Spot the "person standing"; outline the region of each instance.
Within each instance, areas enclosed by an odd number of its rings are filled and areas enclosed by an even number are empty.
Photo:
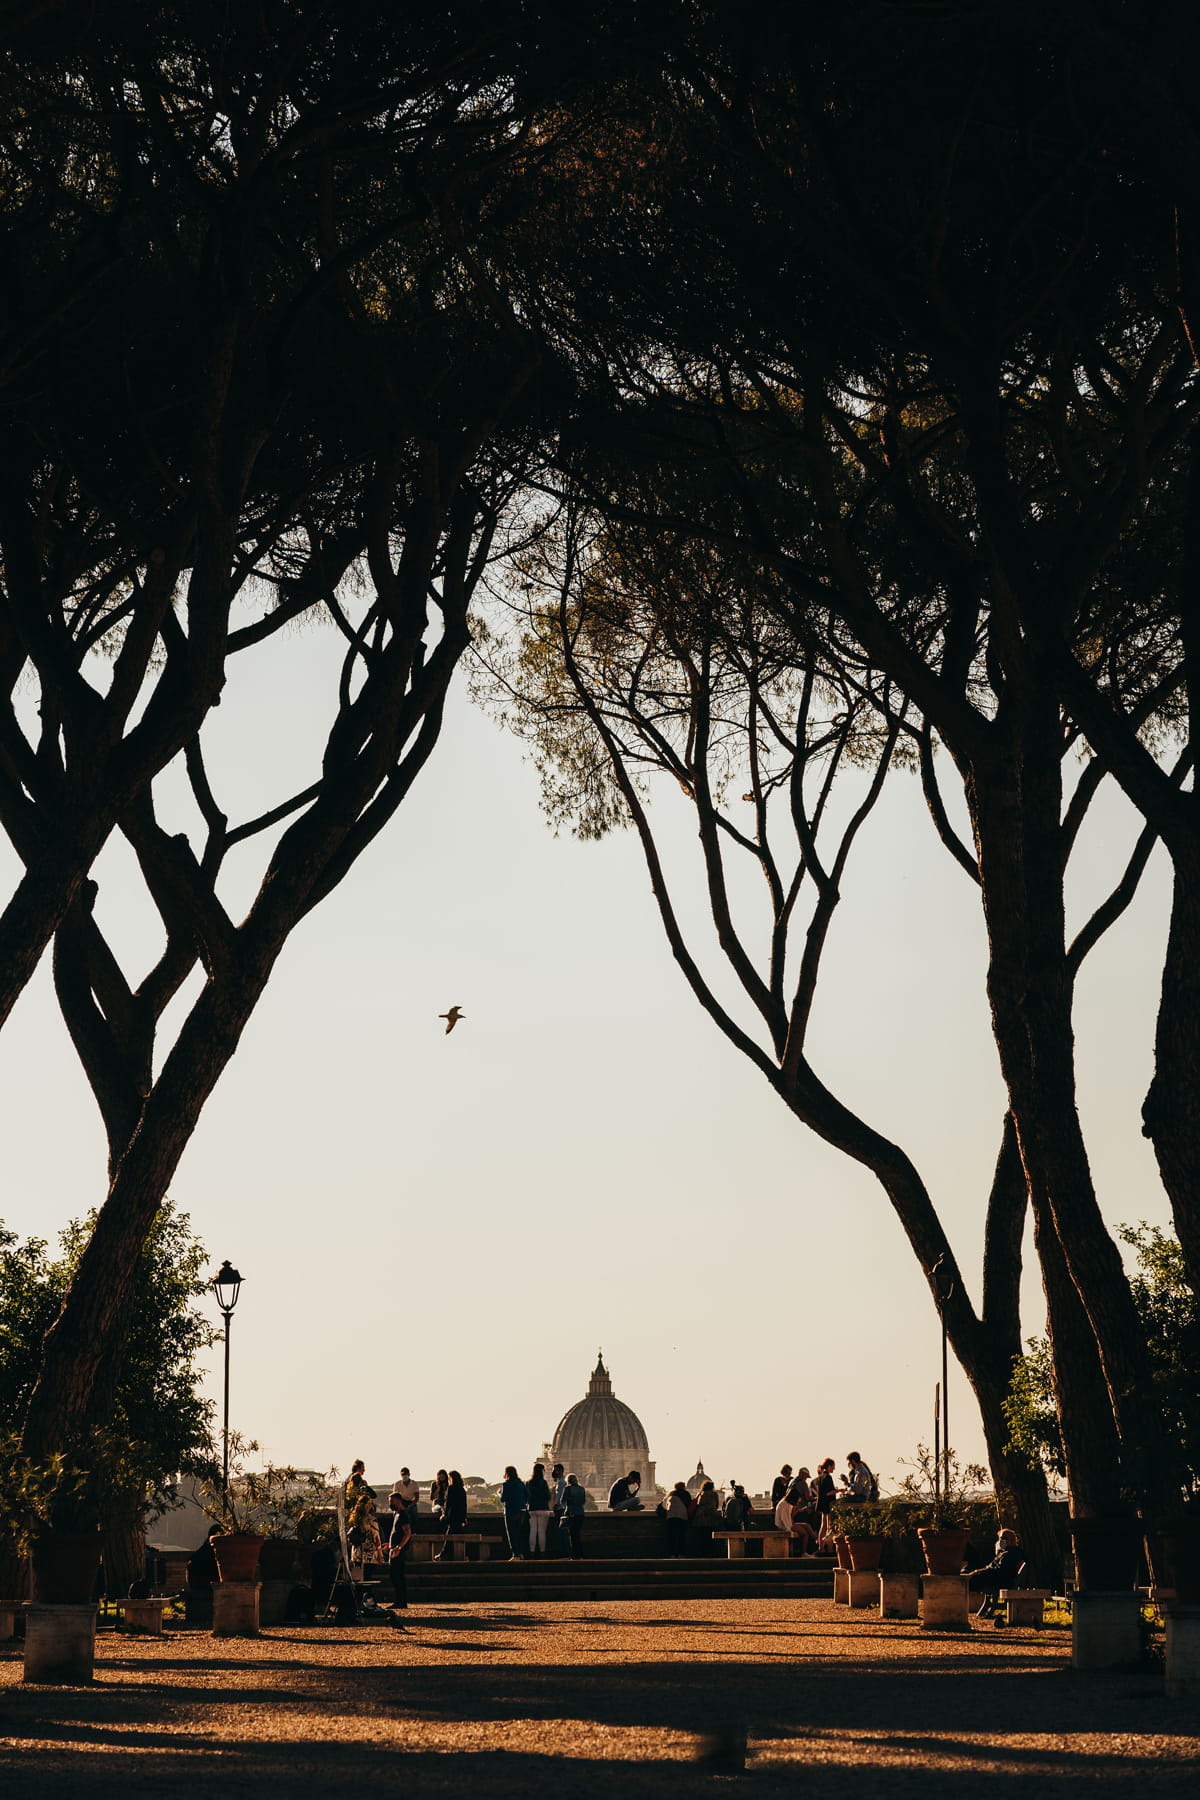
[[[686,1540],[688,1523],[693,1509],[693,1503],[685,1483],[681,1480],[676,1482],[668,1498],[665,1511],[667,1539],[667,1554],[669,1558],[682,1558],[686,1552]]]
[[[407,1548],[413,1536],[407,1510],[397,1490],[392,1496],[393,1514],[387,1549],[388,1566],[393,1588],[393,1604],[396,1610],[407,1610],[406,1572]]]
[[[531,1559],[544,1558],[547,1552],[547,1537],[552,1508],[552,1494],[544,1474],[544,1465],[536,1463],[526,1487],[529,1511],[529,1555]]]
[[[722,1524],[719,1499],[713,1480],[705,1478],[693,1511],[691,1522],[691,1532],[693,1539],[693,1553],[698,1556],[707,1557],[713,1554],[713,1532]]]
[[[442,1515],[445,1525],[445,1533],[442,1550],[438,1553],[437,1560],[448,1560],[451,1555],[451,1538],[466,1530],[468,1505],[466,1492],[460,1472],[452,1470],[448,1473],[446,1494]]]
[[[846,1491],[842,1496],[843,1501],[859,1504],[872,1502],[878,1499],[878,1486],[874,1475],[863,1461],[859,1452],[854,1451],[847,1454],[847,1473],[840,1478]]]
[[[771,1493],[771,1502],[772,1508],[777,1506],[781,1498],[786,1494],[792,1483],[792,1466],[785,1463],[773,1481]]]
[[[835,1460],[830,1456],[819,1463],[816,1481],[817,1489],[816,1499],[819,1522],[817,1550],[831,1551],[833,1547],[833,1535],[831,1517],[837,1494],[834,1478]]]
[[[564,1511],[562,1525],[568,1537],[571,1558],[578,1561],[582,1556],[582,1527],[587,1498],[586,1490],[579,1484],[576,1475],[570,1474],[566,1479],[564,1491]]]
[[[376,1492],[365,1479],[365,1465],[361,1459],[356,1459],[345,1488],[347,1538],[351,1551],[351,1571],[354,1579],[361,1581],[365,1579],[366,1568],[369,1563],[377,1563],[383,1560],[382,1544],[376,1514]]]
[[[510,1560],[524,1560],[527,1542],[528,1503],[526,1485],[519,1478],[515,1467],[510,1465],[505,1468],[505,1479],[499,1491],[499,1495],[510,1552]]]
[[[449,1479],[447,1471],[443,1469],[439,1469],[430,1488],[430,1503],[433,1516],[439,1520],[443,1518]]]
[[[567,1484],[563,1464],[557,1461],[552,1467],[550,1479],[552,1512],[555,1530],[555,1550],[560,1557],[570,1556],[570,1544],[565,1522],[565,1512],[564,1497]]]

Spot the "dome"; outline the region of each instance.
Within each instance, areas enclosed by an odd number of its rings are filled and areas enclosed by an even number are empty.
[[[611,1379],[600,1355],[585,1396],[565,1413],[555,1431],[550,1452],[554,1461],[561,1462],[568,1473],[575,1473],[584,1486],[606,1486],[635,1467],[640,1471],[644,1490],[654,1488],[654,1469],[644,1426],[631,1408],[613,1394]]]
[[[708,1479],[702,1461],[698,1461],[696,1472],[685,1484],[688,1491],[693,1494],[699,1494],[703,1487],[704,1482]]]

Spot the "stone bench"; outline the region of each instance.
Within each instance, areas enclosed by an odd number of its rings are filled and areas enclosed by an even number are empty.
[[[1025,1589],[1001,1589],[998,1596],[1005,1608],[1005,1620],[1008,1626],[1018,1625],[1029,1626],[1040,1629],[1044,1623],[1044,1604],[1051,1596],[1051,1590],[1025,1588]]]
[[[728,1558],[741,1559],[745,1557],[745,1545],[747,1540],[761,1540],[763,1558],[787,1558],[792,1538],[787,1532],[777,1529],[749,1529],[741,1531],[715,1531],[711,1534],[714,1540],[726,1540],[728,1548]]]
[[[120,1602],[120,1617],[119,1630],[124,1633],[146,1635],[163,1635],[163,1613],[170,1601],[169,1597],[148,1597],[136,1599],[127,1598]]]
[[[439,1556],[448,1542],[454,1561],[466,1561],[468,1543],[479,1546],[479,1561],[489,1561],[491,1545],[505,1543],[505,1538],[479,1533],[454,1533],[448,1540],[431,1534],[414,1535],[406,1547],[412,1562],[430,1562]]]

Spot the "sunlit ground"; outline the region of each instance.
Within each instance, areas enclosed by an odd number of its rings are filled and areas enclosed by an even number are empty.
[[[1160,1671],[1088,1676],[1070,1671],[1067,1633],[976,1629],[968,1636],[930,1633],[817,1601],[699,1600],[413,1609],[404,1633],[382,1626],[271,1629],[258,1640],[215,1640],[202,1630],[175,1631],[162,1640],[101,1634],[94,1686],[70,1689],[24,1687],[19,1647],[0,1650],[0,1795],[144,1792],[203,1797],[395,1790],[398,1796],[447,1795],[673,1795],[734,1783],[755,1794],[833,1796],[1007,1794],[1024,1797],[1117,1789],[1141,1796],[1200,1792],[1200,1703],[1166,1700]],[[747,1746],[744,1774],[735,1771],[743,1732]]]

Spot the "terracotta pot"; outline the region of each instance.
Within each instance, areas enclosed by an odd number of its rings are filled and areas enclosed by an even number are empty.
[[[856,1572],[866,1572],[879,1570],[884,1540],[879,1537],[868,1537],[860,1538],[848,1537],[846,1546],[851,1569]]]
[[[256,1574],[263,1540],[257,1534],[234,1532],[215,1536],[211,1540],[217,1563],[219,1579],[228,1582],[253,1580]]]
[[[1071,1518],[1070,1527],[1077,1589],[1104,1592],[1127,1592],[1136,1587],[1142,1556],[1142,1527],[1134,1515],[1118,1515],[1101,1518]]]
[[[99,1532],[45,1531],[35,1542],[33,1550],[34,1599],[45,1604],[85,1604],[94,1600],[102,1550],[102,1539]]]
[[[917,1534],[925,1559],[927,1572],[931,1575],[948,1575],[961,1573],[969,1541],[969,1533],[966,1529],[952,1528],[937,1530],[930,1528],[919,1528]]]
[[[835,1535],[833,1540],[837,1561],[837,1566],[848,1571],[851,1567],[848,1551],[848,1539],[844,1534]]]
[[[286,1580],[291,1577],[296,1560],[297,1545],[294,1539],[269,1538],[262,1542],[259,1561],[259,1569],[262,1580]]]
[[[1164,1553],[1166,1584],[1175,1589],[1178,1604],[1186,1606],[1200,1606],[1200,1521],[1173,1526],[1161,1533]]]

